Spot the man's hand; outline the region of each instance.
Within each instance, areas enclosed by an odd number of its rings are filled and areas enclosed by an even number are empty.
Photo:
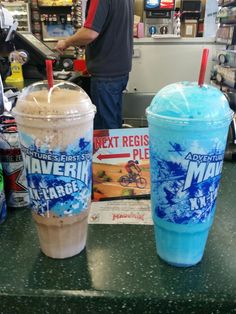
[[[61,54],[65,53],[64,52],[68,47],[65,40],[59,40],[56,45],[55,47],[55,51],[56,50]]]
[[[99,33],[91,29],[86,28],[82,27],[82,28],[78,30],[75,34],[66,38],[66,40],[59,40],[55,47],[55,51],[56,50],[61,54],[63,54],[66,49],[71,46],[73,47],[80,46],[84,46],[90,43],[96,39],[98,37]]]

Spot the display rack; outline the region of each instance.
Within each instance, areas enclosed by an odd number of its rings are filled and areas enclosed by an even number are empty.
[[[56,41],[66,38],[71,35],[75,32],[82,27],[85,17],[85,12],[86,0],[39,0],[37,1],[32,1],[31,5],[32,27],[32,31],[36,37],[45,42],[49,47],[54,46]],[[82,58],[84,54],[84,49],[74,48],[74,56]]]
[[[18,22],[18,30],[19,32],[24,31],[31,31],[31,18],[29,4],[23,1],[5,2],[2,1],[3,6],[11,12],[13,16]]]
[[[217,32],[216,38],[216,42],[220,43],[225,44],[225,48],[217,51],[216,60],[216,64],[214,65],[212,78],[213,80],[213,84],[217,87],[225,94],[228,99],[231,109],[236,112],[236,52],[235,48],[236,42],[236,0],[218,0],[219,10],[217,16],[219,20],[219,28]],[[228,142],[228,146],[227,150],[229,159],[234,159],[236,155],[236,113],[230,127]],[[231,153],[235,150],[235,154]]]
[[[222,0],[224,1],[219,1],[219,5],[223,5],[225,7],[232,6],[236,6],[236,0]]]
[[[236,50],[233,48],[236,44],[236,1],[228,1],[224,0],[219,2],[220,4],[218,15],[220,25],[216,37],[216,42],[220,43],[225,45],[225,48],[217,51],[216,60],[217,61],[214,67],[214,71],[213,76],[216,82],[226,94],[229,89],[231,93],[235,90],[236,86]],[[231,3],[231,5],[228,4]]]
[[[73,27],[71,22],[72,18],[71,13],[72,0],[59,0],[55,1],[51,0],[40,0],[33,3],[32,2],[31,7],[32,31],[36,37],[45,42],[57,41],[66,37],[73,34]]]

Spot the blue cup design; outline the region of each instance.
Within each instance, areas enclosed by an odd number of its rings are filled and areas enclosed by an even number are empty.
[[[147,114],[149,126],[151,174],[151,191],[152,215],[154,223],[157,252],[160,257],[172,265],[185,267],[194,265],[202,259],[210,227],[213,222],[216,205],[217,192],[219,185],[229,124],[232,118],[232,113],[224,96],[218,89],[206,85],[201,88],[195,83],[184,82],[169,85],[161,90],[154,98],[151,104],[147,109]]]

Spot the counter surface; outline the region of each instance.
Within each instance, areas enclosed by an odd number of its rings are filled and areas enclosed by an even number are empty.
[[[171,37],[170,38],[166,37],[161,38],[143,37],[145,38],[134,38],[134,45],[145,44],[190,44],[200,44],[198,45],[205,44],[214,44],[218,45],[219,44],[215,42],[215,37],[206,38],[202,37],[197,37],[191,38],[181,37],[177,38]]]
[[[197,313],[236,313],[236,307],[236,164],[224,163],[223,178],[219,193],[215,221],[207,245],[203,261],[196,266],[184,269],[172,267],[166,264],[157,257],[155,249],[153,226],[127,225],[89,225],[87,248],[78,256],[63,260],[54,260],[45,256],[40,252],[35,228],[29,210],[23,209],[9,213],[7,220],[0,228],[0,313],[31,313],[104,313]]]

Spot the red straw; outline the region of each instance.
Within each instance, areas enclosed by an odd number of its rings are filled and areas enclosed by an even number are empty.
[[[46,71],[47,75],[48,87],[50,89],[52,88],[54,84],[53,77],[53,61],[51,60],[46,60]]]
[[[204,83],[206,70],[208,58],[209,53],[209,49],[205,48],[204,47],[202,55],[201,66],[199,75],[198,84],[201,88]]]

